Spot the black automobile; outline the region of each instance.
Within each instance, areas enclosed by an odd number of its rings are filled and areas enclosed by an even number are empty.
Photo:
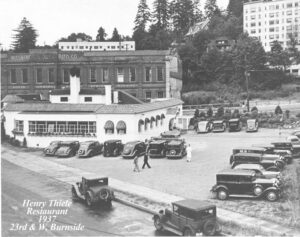
[[[44,149],[43,151],[46,156],[54,156],[61,145],[62,141],[52,141],[49,146]]]
[[[57,150],[55,154],[59,157],[70,157],[75,156],[79,148],[79,142],[77,141],[63,141],[65,142],[61,142],[59,149]]]
[[[229,128],[229,132],[237,131],[241,131],[242,127],[242,123],[240,119],[238,118],[233,118],[229,120],[228,123]]]
[[[254,170],[232,169],[228,169],[219,172],[216,176],[216,184],[212,187],[211,191],[216,194],[217,198],[221,200],[226,200],[230,196],[256,197],[263,197],[272,202],[277,200],[281,194],[281,189],[279,180],[275,178],[273,179],[259,178]]]
[[[166,144],[169,142],[165,140],[152,140],[149,142],[148,149],[148,153],[147,153],[150,158],[162,158],[166,157]]]
[[[186,156],[186,144],[184,140],[182,139],[177,139],[179,140],[175,140],[169,141],[166,145],[166,157],[169,159],[173,159],[184,158],[182,157]]]
[[[259,164],[263,166],[267,171],[280,171],[283,169],[284,165],[284,164],[282,161],[282,160],[266,158],[261,154],[253,153],[240,153],[233,155],[232,169],[233,168],[239,164]]]
[[[288,149],[281,149],[278,147],[276,148],[274,144],[256,144],[251,146],[256,147],[260,147],[265,149],[264,155],[265,154],[274,154],[279,155],[284,159],[287,164],[290,164],[292,162],[293,158],[292,152]]]
[[[90,157],[101,154],[103,148],[103,144],[101,144],[97,141],[84,141],[86,142],[81,142],[80,145],[78,152],[78,157]]]
[[[161,138],[179,138],[181,135],[180,131],[176,130],[171,130],[173,131],[166,131],[162,133],[161,134]]]
[[[103,155],[105,157],[115,157],[121,155],[123,149],[123,145],[121,141],[122,140],[108,140],[104,142]]]
[[[300,154],[300,144],[294,144],[291,142],[272,142],[274,143],[270,143],[274,146],[274,150],[278,152],[282,152],[287,153],[291,155],[291,157],[298,157]]]
[[[213,130],[211,131],[216,132],[225,132],[226,128],[226,121],[224,120],[216,120],[214,121],[213,122]]]
[[[146,146],[144,142],[140,141],[132,141],[125,144],[123,149],[122,156],[124,158],[133,158],[137,156],[141,156],[145,154],[146,150]]]

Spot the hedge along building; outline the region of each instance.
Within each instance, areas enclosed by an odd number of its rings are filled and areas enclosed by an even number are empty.
[[[51,141],[56,140],[66,141],[67,140],[76,140],[80,141],[95,140],[102,142],[111,139],[120,139],[124,142],[135,140],[144,140],[152,136],[156,136],[169,129],[169,121],[182,112],[182,101],[178,99],[170,99],[149,103],[145,103],[135,100],[128,95],[128,99],[119,91],[112,92],[108,85],[102,93],[89,91],[88,97],[92,98],[93,103],[80,99],[84,94],[79,93],[87,89],[78,88],[79,78],[77,72],[71,70],[70,87],[69,94],[52,93],[50,99],[57,103],[21,103],[7,104],[3,113],[5,120],[4,124],[6,133],[22,142],[26,137],[27,146],[32,147],[46,147]],[[59,101],[61,97],[66,97],[68,100]],[[176,113],[169,113],[170,110],[176,110]],[[127,105],[126,101],[134,102]],[[122,104],[118,103],[122,97]],[[99,101],[104,103],[96,103]]]
[[[181,98],[182,78],[182,68],[180,59],[175,52],[169,50],[105,51],[73,51],[65,51],[54,49],[33,49],[26,53],[1,53],[1,90],[2,98],[8,94],[42,93],[48,99],[49,90],[69,88],[69,70],[74,66],[80,67],[81,73],[81,83],[84,87],[91,88],[100,88],[106,85],[111,85],[113,90],[123,90],[142,100],[146,99],[167,98]]]

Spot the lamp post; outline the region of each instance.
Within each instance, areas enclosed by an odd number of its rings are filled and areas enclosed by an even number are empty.
[[[245,72],[246,82],[247,95],[247,99],[246,104],[248,113],[250,110],[249,106],[250,108],[249,101],[249,83],[250,73],[247,69]]]

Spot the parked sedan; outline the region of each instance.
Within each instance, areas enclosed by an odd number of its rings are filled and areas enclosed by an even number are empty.
[[[87,141],[80,143],[80,146],[78,152],[78,157],[91,157],[96,155],[101,154],[103,146],[103,144],[101,144],[97,141]]]
[[[70,157],[75,156],[79,148],[79,142],[77,141],[64,141],[63,143],[62,141],[60,148],[57,150],[56,155],[59,157]]]
[[[198,122],[197,131],[197,133],[207,133],[211,131],[212,131],[213,127],[213,125],[211,121],[209,121],[205,120],[207,121],[202,121]]]
[[[137,156],[141,156],[145,154],[146,150],[146,146],[144,142],[140,141],[134,141],[126,143],[123,150],[122,155],[123,158],[133,158]]]
[[[256,176],[262,178],[266,178],[270,179],[272,178],[276,178],[280,180],[281,178],[280,172],[272,171],[268,171],[264,169],[262,165],[256,164],[240,164],[236,166],[235,165],[234,169],[251,170],[254,170],[256,174]]]
[[[46,156],[52,156],[56,155],[56,151],[60,148],[62,141],[52,141],[49,146],[44,149],[43,151]]]
[[[242,127],[242,123],[240,119],[238,118],[233,118],[228,121],[229,128],[229,132],[237,131],[241,131]]]
[[[224,132],[226,129],[226,121],[224,120],[216,120],[218,121],[213,121],[213,132]]]

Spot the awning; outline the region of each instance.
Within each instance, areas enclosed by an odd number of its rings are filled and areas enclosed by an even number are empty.
[[[150,122],[149,118],[146,118],[145,121],[145,123],[150,123]]]
[[[156,119],[156,120],[160,120],[161,119],[159,114],[158,116],[157,114]]]
[[[105,124],[104,129],[109,129],[113,130],[114,128],[114,123],[112,121],[108,120]]]
[[[151,122],[154,122],[155,120],[155,118],[153,117],[151,117]]]
[[[165,115],[163,114],[161,114],[161,119],[164,119],[165,117]]]
[[[121,121],[118,122],[116,126],[116,129],[119,130],[126,130],[126,126],[125,122],[121,120]]]
[[[144,120],[140,119],[138,123],[140,125],[144,125],[145,121],[144,123]]]

